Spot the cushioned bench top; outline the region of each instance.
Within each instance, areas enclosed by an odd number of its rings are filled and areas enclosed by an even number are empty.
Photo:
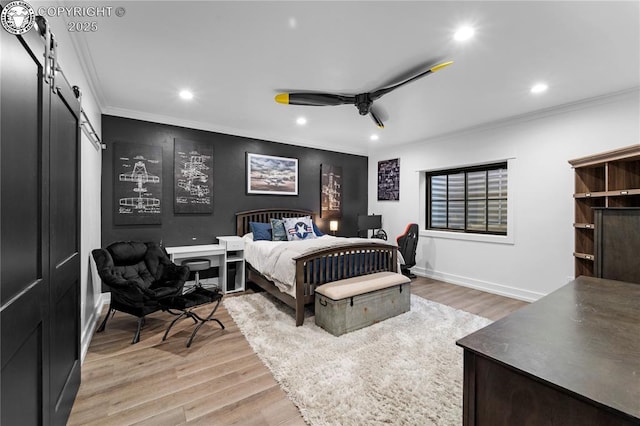
[[[410,283],[411,280],[403,274],[392,272],[379,272],[371,274],[359,276],[327,283],[316,288],[315,292],[333,300],[339,300],[374,291],[406,283]]]

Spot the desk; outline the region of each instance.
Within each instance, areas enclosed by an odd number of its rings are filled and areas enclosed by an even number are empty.
[[[472,334],[458,340],[457,344],[464,348],[464,392],[463,425],[469,425],[592,425],[639,425],[640,419],[640,284],[586,277],[579,277],[553,293]]]
[[[184,260],[192,258],[200,258],[209,259],[211,262],[211,267],[221,267],[225,264],[226,250],[224,245],[216,244],[209,244],[207,245],[177,246],[175,247],[166,247],[166,250],[170,257],[171,261],[179,265]],[[221,278],[222,271],[220,271],[217,281],[218,287],[222,290],[224,289],[223,282],[224,282]]]
[[[203,258],[211,260],[211,267],[219,267],[219,275],[217,279],[218,288],[225,294],[235,292],[241,292],[245,290],[245,272],[244,249],[244,242],[241,237],[231,236],[222,236],[218,237],[220,244],[197,245],[187,246],[165,247],[169,255],[172,262],[179,264],[184,260],[194,258]],[[231,279],[231,283],[226,279],[232,272]]]
[[[219,260],[218,256],[224,255],[225,251],[225,246],[218,244],[211,244],[207,245],[178,246],[174,247],[166,247],[167,252],[174,263],[179,264],[183,260],[190,258],[208,258],[212,260],[217,259]]]

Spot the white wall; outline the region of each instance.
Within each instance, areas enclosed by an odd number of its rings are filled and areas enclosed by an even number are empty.
[[[381,147],[371,152],[369,158],[369,213],[383,214],[383,227],[392,238],[400,234],[408,222],[417,222],[425,230],[425,183],[422,171],[514,159],[509,165],[510,225],[513,229],[508,239],[511,243],[460,240],[432,236],[433,232],[421,231],[417,253],[417,264],[413,271],[418,274],[525,300],[533,301],[565,284],[573,275],[573,195],[574,174],[567,160],[604,151],[640,143],[640,92],[636,89],[570,105],[426,141],[389,149]],[[400,201],[377,201],[376,188],[377,161],[400,157]]]
[[[102,307],[100,278],[91,266],[90,251],[101,246],[101,210],[100,206],[101,190],[101,163],[102,151],[95,146],[83,131],[80,146],[81,176],[81,239],[80,243],[81,269],[80,273],[81,283],[81,336],[82,360],[84,358]],[[47,19],[58,42],[58,60],[63,72],[70,84],[79,86],[82,93],[82,107],[99,137],[101,137],[101,110],[99,105],[80,64],[73,43],[62,19],[52,18]],[[30,2],[35,8],[40,3]]]

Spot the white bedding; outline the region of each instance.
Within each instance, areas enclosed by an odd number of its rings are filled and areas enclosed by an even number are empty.
[[[264,276],[273,282],[283,292],[295,297],[295,262],[293,258],[318,249],[331,247],[353,243],[374,243],[387,244],[387,241],[376,239],[337,237],[326,235],[313,239],[296,241],[253,241],[252,234],[248,234],[243,237],[245,241],[245,260]]]

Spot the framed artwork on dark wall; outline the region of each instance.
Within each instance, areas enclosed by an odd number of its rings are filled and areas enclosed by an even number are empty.
[[[213,212],[213,148],[211,144],[207,143],[175,139],[174,144],[174,213],[179,214],[183,213],[194,214],[209,214]]]
[[[162,148],[158,146],[124,143],[114,143],[114,225],[136,225],[161,224],[162,212]]]
[[[378,180],[377,184],[378,200],[399,200],[399,180],[400,164],[399,157],[395,159],[379,161],[378,164]]]
[[[247,153],[247,194],[254,194],[281,195],[298,195],[298,159],[264,155],[260,154]]]
[[[321,205],[320,218],[341,218],[342,214],[342,167],[324,164],[321,164]]]

